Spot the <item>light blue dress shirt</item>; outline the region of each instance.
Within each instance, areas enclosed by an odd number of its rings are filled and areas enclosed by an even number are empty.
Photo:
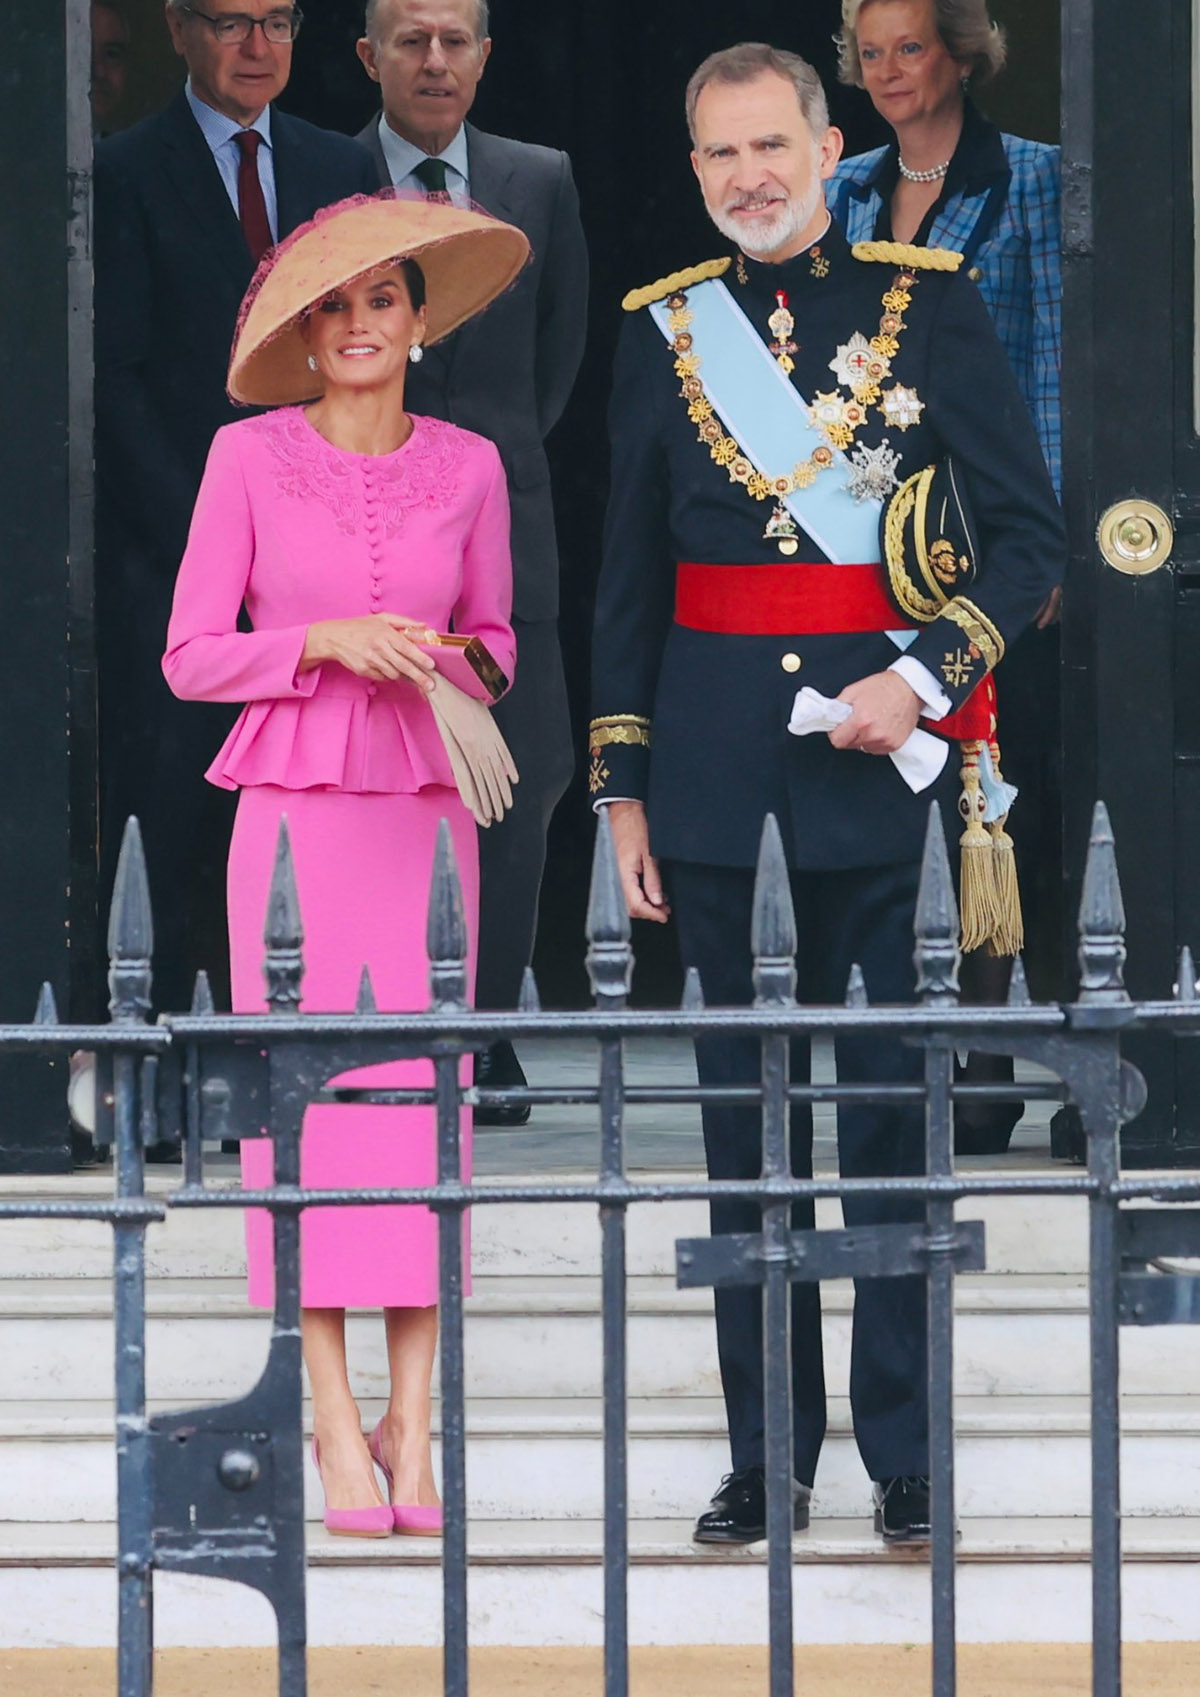
[[[380,142],[394,188],[423,194],[427,191],[414,173],[414,168],[430,156],[398,134],[389,125],[385,115],[381,114],[379,122]],[[441,154],[437,156],[447,168],[447,191],[453,204],[468,208],[470,200],[468,148],[465,127],[461,125],[459,131]]]
[[[191,110],[212,153],[223,183],[235,212],[239,217],[238,182],[241,153],[234,139],[244,128],[206,104],[194,93],[189,79],[185,86],[185,93]],[[278,241],[278,209],[270,121],[270,109],[268,105],[251,126],[263,139],[255,157],[272,235]]]

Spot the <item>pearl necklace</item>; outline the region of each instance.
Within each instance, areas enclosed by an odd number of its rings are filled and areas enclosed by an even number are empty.
[[[925,170],[915,170],[907,166],[902,156],[898,156],[899,169],[902,176],[910,182],[926,184],[940,180],[947,175],[950,159],[932,168]]]

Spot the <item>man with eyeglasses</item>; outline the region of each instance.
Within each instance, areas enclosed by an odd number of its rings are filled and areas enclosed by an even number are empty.
[[[480,206],[523,229],[531,241],[533,260],[515,286],[478,319],[435,348],[408,379],[412,408],[484,434],[498,445],[507,470],[511,508],[517,665],[514,687],[495,712],[522,776],[512,813],[480,838],[481,895],[477,995],[479,1007],[514,1007],[532,953],[549,820],[569,781],[573,765],[572,739],[558,631],[559,564],[545,440],[566,406],[582,360],[587,325],[588,259],[570,161],[565,153],[489,134],[466,122],[491,51],[486,0],[368,0],[359,56],[382,95],[382,112],[357,137],[375,159],[381,185]],[[524,1085],[525,1076],[510,1044],[502,1041],[478,1058],[475,1081],[486,1088]],[[477,1109],[477,1124],[523,1124],[528,1107]]]
[[[263,252],[326,204],[377,187],[370,159],[355,142],[278,112],[271,104],[287,85],[300,9],[270,0],[169,0],[165,15],[175,50],[188,67],[185,87],[163,112],[97,146],[95,172],[95,256],[97,547],[96,580],[100,682],[102,880],[110,888],[123,819],[135,812],[141,821],[155,900],[155,1006],[186,1008],[197,968],[213,972],[220,996],[227,975],[223,887],[232,798],[203,782],[203,773],[226,732],[227,710],[174,700],[159,668],[173,588],[211,438],[235,413],[224,388],[238,308]]]

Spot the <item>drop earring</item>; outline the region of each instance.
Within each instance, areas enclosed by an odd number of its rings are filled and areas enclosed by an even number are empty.
[[[315,356],[310,353],[307,357],[307,363],[310,370],[315,373],[319,370],[318,362]]]
[[[420,364],[424,357],[424,349],[422,344],[418,343],[410,346],[408,357],[409,361],[414,365]]]

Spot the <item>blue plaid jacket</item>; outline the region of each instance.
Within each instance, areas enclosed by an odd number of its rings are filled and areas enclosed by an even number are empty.
[[[1061,421],[1060,398],[1061,322],[1059,148],[1000,133],[969,105],[963,138],[984,168],[967,171],[965,182],[952,163],[944,204],[938,206],[926,236],[926,243],[959,251],[987,306],[1031,412],[1056,493],[1061,494]],[[897,174],[897,147],[891,145],[842,161],[826,190],[830,210],[851,244],[889,233],[886,209]]]

